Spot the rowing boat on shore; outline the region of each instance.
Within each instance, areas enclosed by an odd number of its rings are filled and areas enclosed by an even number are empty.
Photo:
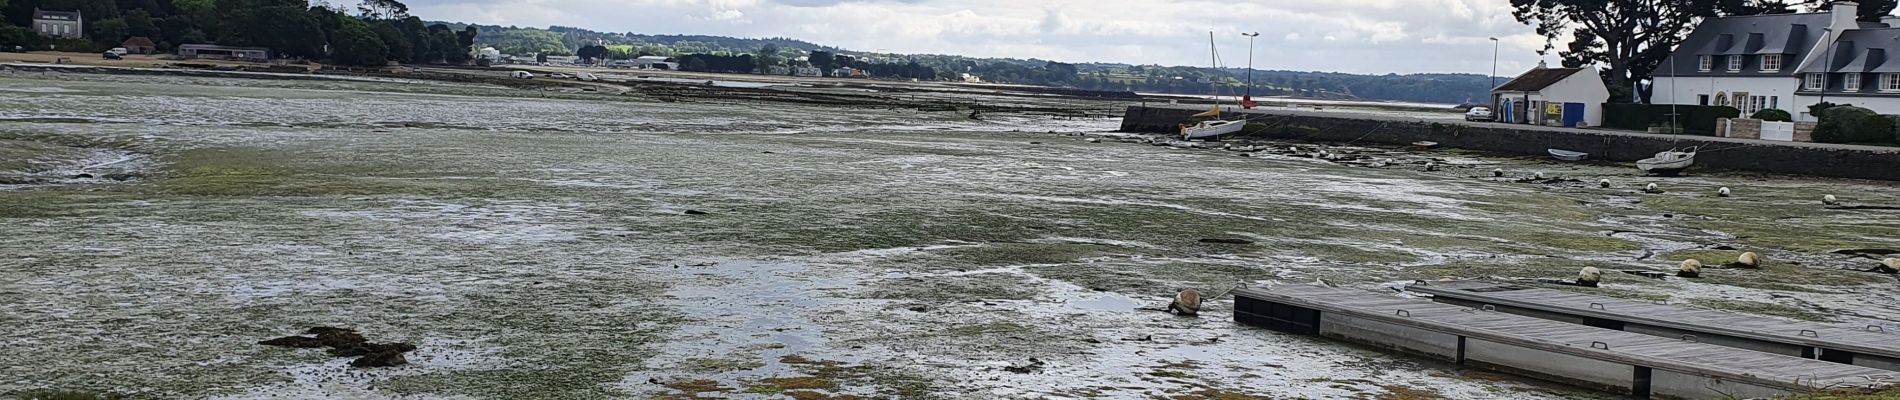
[[[1686,149],[1674,149],[1658,153],[1653,157],[1637,161],[1636,164],[1639,169],[1647,173],[1655,175],[1671,176],[1676,175],[1693,165],[1698,148],[1691,147]]]
[[[1546,151],[1553,157],[1559,160],[1566,161],[1581,161],[1587,159],[1589,155],[1588,153],[1566,150],[1551,148]]]

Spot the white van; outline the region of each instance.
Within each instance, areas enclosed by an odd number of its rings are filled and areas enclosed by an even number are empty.
[[[575,76],[577,80],[589,82],[599,81],[598,77],[590,73],[581,73]]]
[[[525,79],[533,79],[534,75],[528,72],[524,71],[513,71],[510,76],[514,78]]]
[[[112,48],[106,52],[109,53],[120,56],[123,56],[129,53],[128,49],[121,47],[117,48]]]

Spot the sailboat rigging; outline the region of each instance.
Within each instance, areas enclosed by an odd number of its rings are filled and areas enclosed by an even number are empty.
[[[1220,100],[1217,85],[1210,83],[1210,90],[1215,102],[1209,111],[1195,114],[1190,118],[1211,118],[1210,120],[1202,121],[1190,126],[1182,126],[1182,135],[1184,139],[1211,138],[1240,131],[1245,125],[1245,121],[1230,121],[1220,119],[1223,111],[1220,106]],[[1215,70],[1219,70],[1219,58],[1214,39],[1214,33],[1210,31],[1209,35],[1210,53],[1211,64]]]

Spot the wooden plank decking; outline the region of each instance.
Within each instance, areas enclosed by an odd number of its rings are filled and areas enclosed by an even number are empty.
[[[1721,311],[1606,297],[1546,288],[1509,284],[1475,281],[1443,281],[1407,286],[1407,291],[1505,307],[1516,307],[1541,311],[1662,327],[1693,332],[1703,332],[1785,344],[1841,350],[1900,359],[1900,335],[1872,327],[1864,329],[1852,329],[1813,323]]]
[[[1613,330],[1383,294],[1361,290],[1302,285],[1282,285],[1267,289],[1237,289],[1235,296],[1311,309],[1329,313],[1492,342],[1633,366],[1725,379],[1793,391],[1821,388],[1885,388],[1893,378],[1892,371],[1731,348],[1683,340]]]

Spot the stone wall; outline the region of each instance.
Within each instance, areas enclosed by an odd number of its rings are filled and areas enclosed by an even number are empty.
[[[1701,146],[1708,150],[1697,158],[1697,168],[1714,168],[1818,176],[1900,181],[1900,149],[1864,149],[1808,144],[1762,145],[1758,142],[1733,142],[1707,137],[1634,134],[1620,131],[1579,130],[1491,124],[1469,124],[1453,121],[1435,123],[1375,119],[1338,113],[1265,112],[1255,110],[1246,114],[1252,121],[1242,137],[1288,140],[1403,145],[1419,141],[1433,141],[1445,147],[1532,156],[1547,156],[1547,149],[1556,148],[1590,153],[1592,160],[1628,162],[1650,157],[1658,152],[1678,147]],[[1121,128],[1124,132],[1178,133],[1177,126],[1198,110],[1178,108],[1133,106],[1127,109]],[[1797,127],[1797,140],[1807,140],[1807,131]]]
[[[1731,138],[1752,139],[1760,139],[1760,134],[1762,126],[1762,121],[1757,119],[1735,118],[1720,118],[1717,122],[1717,127],[1716,131],[1717,135]]]

